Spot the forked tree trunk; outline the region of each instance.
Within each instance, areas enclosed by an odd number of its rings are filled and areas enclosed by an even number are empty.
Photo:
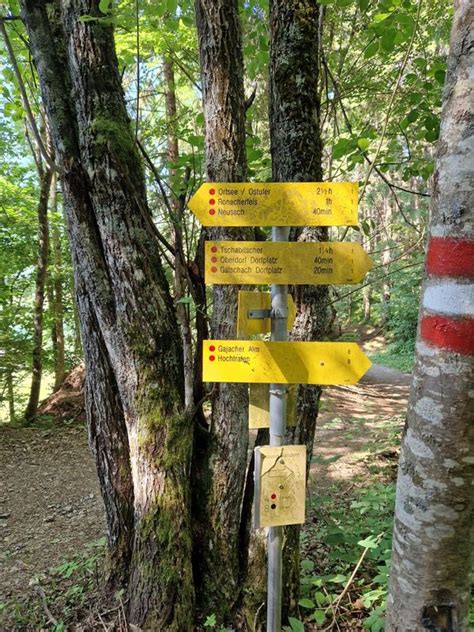
[[[199,434],[195,464],[198,480],[195,503],[198,514],[196,569],[197,584],[200,588],[198,599],[203,612],[216,614],[220,620],[233,612],[240,596],[239,581],[239,554],[238,549],[242,498],[247,461],[248,431],[247,411],[248,405],[247,386],[240,384],[215,384],[209,432]],[[205,130],[206,173],[208,181],[221,182],[240,182],[246,177],[245,136],[245,107],[241,34],[237,0],[196,0],[196,15],[200,52]],[[237,286],[214,286],[213,298],[212,337],[220,339],[236,338]],[[208,239],[236,240],[248,238],[250,231],[243,229],[214,228],[208,231]]]
[[[385,631],[392,632],[436,630],[440,632],[468,632],[471,577],[474,558],[474,402],[472,389],[474,362],[474,170],[472,160],[474,145],[473,97],[474,47],[473,33],[474,9],[471,0],[456,0],[436,164],[433,182],[428,246],[420,310],[412,388],[400,455],[387,617]]]
[[[35,297],[33,319],[32,379],[28,403],[25,412],[25,422],[31,422],[36,416],[39,402],[43,364],[43,317],[49,242],[48,217],[48,206],[49,196],[53,175],[51,167],[46,167],[40,174],[40,193],[37,210],[38,224],[38,251],[36,267]]]
[[[146,200],[144,178],[125,107],[111,28],[99,20],[81,21],[81,16],[101,17],[98,0],[72,0],[65,4],[52,0],[23,0],[22,7],[51,129],[61,176],[75,275],[75,280],[87,375],[87,409],[91,444],[94,449],[107,515],[111,553],[111,577],[129,588],[128,603],[130,622],[149,630],[191,631],[193,624],[189,476],[192,441],[191,419],[185,414],[180,337],[170,293],[158,253],[156,234]]]

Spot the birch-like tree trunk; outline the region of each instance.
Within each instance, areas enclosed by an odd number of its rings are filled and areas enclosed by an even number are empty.
[[[436,168],[433,178],[428,246],[421,302],[412,388],[400,456],[386,631],[397,632],[436,630],[440,632],[467,632],[472,566],[474,559],[474,296],[474,119],[473,115],[474,33],[474,7],[471,0],[456,0],[449,55]]]
[[[22,14],[27,28],[60,170],[73,262],[87,377],[86,394],[90,441],[94,450],[108,522],[112,587],[128,587],[129,622],[149,630],[191,631],[193,626],[193,590],[191,552],[189,479],[193,431],[189,415],[185,413],[180,334],[169,289],[161,262],[155,230],[146,200],[144,178],[126,110],[114,47],[112,27],[99,20],[80,20],[84,16],[101,17],[98,0],[22,0]]]

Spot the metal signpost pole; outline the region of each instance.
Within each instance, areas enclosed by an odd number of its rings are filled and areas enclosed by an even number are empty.
[[[268,572],[267,595],[267,632],[281,632],[282,577],[282,554],[283,526],[269,527],[268,536]],[[286,429],[287,386],[283,384],[270,384],[270,446],[283,446]],[[271,316],[271,341],[286,341],[288,337],[287,325],[288,317],[288,285],[273,284],[271,288],[272,305]],[[289,233],[289,227],[272,227],[272,241],[277,242],[288,241]]]

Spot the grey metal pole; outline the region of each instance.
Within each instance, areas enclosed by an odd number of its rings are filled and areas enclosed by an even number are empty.
[[[267,632],[281,632],[282,582],[282,551],[283,527],[269,527],[268,536],[268,570],[267,593]],[[270,384],[269,410],[270,414],[270,446],[283,446],[286,429],[287,386],[283,384]],[[288,319],[288,309],[287,305],[288,285],[273,284],[271,288],[272,303],[271,324],[271,341],[286,341],[288,337],[287,323]],[[288,241],[289,233],[289,227],[272,227],[272,241],[277,242]]]

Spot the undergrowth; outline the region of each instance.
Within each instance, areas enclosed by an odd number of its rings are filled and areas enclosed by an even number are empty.
[[[86,620],[89,614],[94,611],[101,597],[102,576],[105,554],[105,537],[87,546],[85,550],[59,565],[32,579],[29,586],[30,590],[23,595],[0,603],[0,630],[19,630],[26,631],[51,630],[55,632],[63,632],[70,628],[71,624],[81,620]],[[92,624],[86,629],[91,630],[95,629]]]
[[[376,632],[383,631],[386,592],[390,557],[395,485],[376,482],[367,489],[347,494],[341,484],[337,484],[323,495],[314,495],[311,513],[314,517],[313,522],[306,525],[303,535],[303,553],[301,567],[301,598],[299,604],[303,615],[301,620],[292,618],[285,629],[294,632],[304,632],[304,621],[314,629],[330,629],[337,619],[338,629],[364,629]]]

